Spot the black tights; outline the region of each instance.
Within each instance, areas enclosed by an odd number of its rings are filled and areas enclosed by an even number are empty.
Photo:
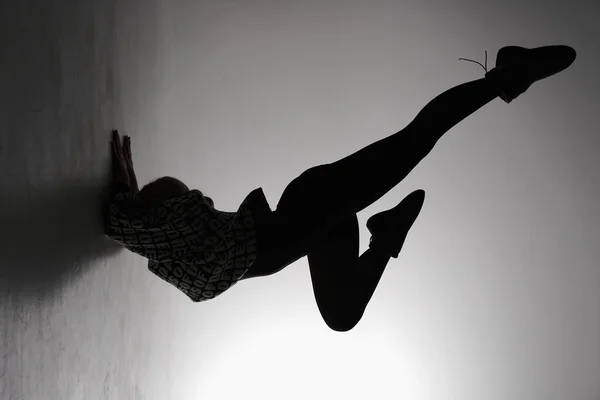
[[[358,225],[356,214],[378,200],[398,184],[431,151],[438,140],[451,128],[471,114],[497,97],[497,92],[486,77],[459,85],[439,95],[426,105],[409,125],[400,131],[374,143],[338,161],[308,169],[287,186],[269,222],[259,226],[259,247],[263,246],[263,255],[248,272],[248,277],[268,275],[279,271],[303,256],[308,256],[315,297],[321,314],[328,325],[336,331],[346,331],[354,327],[361,317],[390,258],[373,248],[358,256]]]

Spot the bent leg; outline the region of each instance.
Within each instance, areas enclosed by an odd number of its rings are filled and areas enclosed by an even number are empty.
[[[344,220],[326,234],[308,253],[308,259],[314,294],[321,315],[328,326],[335,331],[344,332],[353,328],[360,320],[377,286],[390,257],[382,251],[369,249],[359,257],[359,228],[357,219],[355,215]]]

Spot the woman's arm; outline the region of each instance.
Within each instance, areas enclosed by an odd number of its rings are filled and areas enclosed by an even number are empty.
[[[149,229],[157,228],[157,223],[155,218],[142,201],[138,190],[137,181],[131,160],[131,150],[129,137],[125,135],[122,146],[118,131],[114,130],[112,141],[113,169],[113,180],[108,198],[104,203],[104,231],[107,236],[131,251],[147,258],[151,258],[157,254],[158,249],[148,244],[148,239],[151,235]]]

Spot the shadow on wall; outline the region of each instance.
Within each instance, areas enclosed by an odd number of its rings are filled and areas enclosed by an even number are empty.
[[[11,203],[3,202],[0,211],[0,220],[3,224],[0,228],[0,291],[5,292],[19,292],[26,295],[43,296],[55,290],[67,276],[85,272],[80,269],[84,265],[90,265],[92,261],[120,251],[122,247],[104,236],[103,232],[101,207],[105,190],[100,185],[74,181],[60,183],[49,189],[38,191],[34,197],[25,196],[11,197]]]
[[[4,2],[0,7],[0,162],[0,297],[16,294],[24,298],[40,297],[58,290],[67,278],[71,279],[82,273],[81,268],[95,260],[123,250],[103,234],[102,205],[107,195],[110,176],[110,133],[121,121],[119,78],[112,72],[117,66],[120,42],[127,48],[131,45],[127,40],[140,41],[149,46],[148,55],[152,58],[158,14],[156,2],[122,2],[118,0],[75,0],[66,2]],[[129,74],[138,76],[142,61],[152,66],[153,59],[142,59],[136,53],[128,56]],[[140,82],[134,80],[128,87],[133,94]]]

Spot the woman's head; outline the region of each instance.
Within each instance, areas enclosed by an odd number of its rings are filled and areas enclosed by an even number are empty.
[[[181,196],[188,192],[189,188],[181,181],[172,177],[166,176],[157,179],[154,181],[146,185],[140,190],[139,194],[142,201],[148,204],[155,205],[169,199]]]

